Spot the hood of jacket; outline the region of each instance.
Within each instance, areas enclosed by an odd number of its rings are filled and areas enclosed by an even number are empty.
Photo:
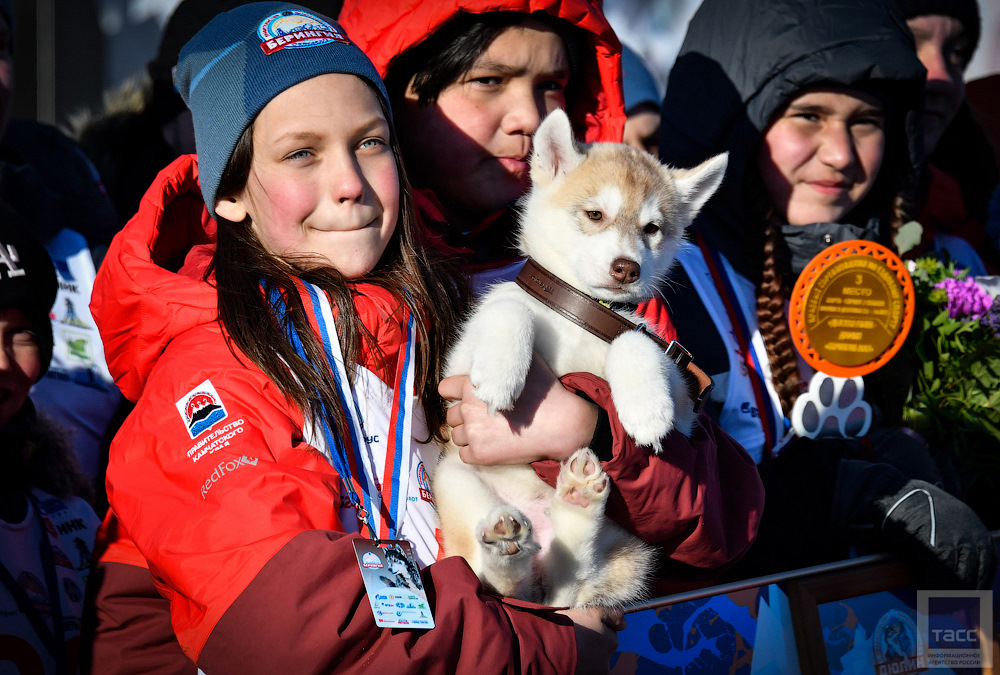
[[[197,158],[193,155],[185,155],[177,159],[160,172],[142,200],[138,212],[114,238],[95,279],[90,308],[103,340],[109,369],[121,391],[131,401],[137,401],[158,358],[170,340],[190,328],[215,321],[217,317],[217,299],[215,287],[203,279],[214,246],[217,225],[205,209],[198,181]]]
[[[718,153],[729,150],[728,168],[722,186],[706,205],[693,226],[751,280],[759,275],[759,256],[748,256],[745,251],[760,251],[761,225],[750,225],[753,213],[762,213],[761,206],[747,203],[745,181],[748,171],[756,171],[756,154],[769,123],[803,88],[823,84],[850,86],[871,82],[887,93],[887,129],[899,131],[898,145],[904,147],[909,183],[915,186],[923,161],[920,115],[925,70],[916,57],[914,41],[895,3],[890,0],[705,0],[689,24],[688,31],[670,75],[662,110],[660,152],[662,161],[681,167],[693,166]]]
[[[386,0],[376,3],[365,0],[345,0],[338,20],[349,36],[372,60],[383,78],[396,57],[423,41],[460,12],[479,13],[507,11],[527,13],[542,12],[562,19],[584,31],[587,36],[588,48],[583,56],[586,81],[579,87],[574,101],[568,102],[569,114],[580,138],[587,142],[620,142],[625,120],[621,75],[621,44],[600,8],[600,0],[434,0]]]

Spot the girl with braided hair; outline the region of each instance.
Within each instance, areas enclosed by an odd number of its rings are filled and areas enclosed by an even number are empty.
[[[849,397],[851,380],[821,377],[796,353],[789,322],[789,300],[796,281],[815,256],[834,244],[851,240],[874,242],[893,251],[901,227],[913,217],[913,197],[923,165],[920,119],[923,72],[903,16],[893,2],[878,0],[751,0],[705,0],[691,23],[668,83],[662,111],[661,160],[687,167],[722,151],[730,152],[726,178],[694,223],[691,242],[664,291],[681,342],[697,347],[693,357],[716,381],[712,406],[721,426],[748,450],[757,462],[767,490],[764,517],[757,540],[734,574],[751,576],[839,560],[859,549],[909,550],[919,555],[924,580],[938,587],[987,587],[991,582],[997,558],[986,528],[970,508],[942,487],[956,490],[947,465],[902,426],[901,414],[915,354],[904,345],[897,355],[863,379],[862,396]],[[814,380],[834,383],[838,394],[828,407],[844,424],[805,433],[803,406],[794,405]],[[866,423],[851,425],[861,412]]]

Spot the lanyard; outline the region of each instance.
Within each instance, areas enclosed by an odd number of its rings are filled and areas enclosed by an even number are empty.
[[[697,233],[697,242],[730,320],[732,328],[747,369],[765,438],[765,457],[769,457],[772,453],[777,441],[776,435],[772,423],[777,416],[766,388],[762,369],[755,352],[749,342],[751,334],[747,322],[738,307],[738,298],[725,271],[719,253],[708,246],[700,233]]]
[[[359,520],[367,527],[371,539],[397,539],[404,515],[410,475],[410,442],[414,403],[412,393],[415,366],[415,321],[412,315],[408,317],[406,328],[406,349],[397,361],[381,490],[377,482],[377,473],[369,441],[364,430],[364,420],[357,397],[350,384],[336,332],[336,326],[329,298],[323,290],[308,282],[296,278],[295,283],[300,291],[308,320],[321,342],[341,405],[347,428],[346,438],[330,429],[325,408],[320,421],[332,464],[342,477],[351,502],[358,511]],[[301,339],[289,321],[288,334],[296,351],[306,359]],[[273,290],[270,300],[279,314],[286,310],[279,291]],[[377,527],[371,520],[378,513]]]
[[[41,543],[39,552],[44,572],[51,610],[54,633],[49,628],[39,610],[7,568],[0,562],[0,579],[13,596],[20,610],[27,618],[56,662],[56,672],[60,674],[68,673],[68,660],[61,607],[61,594],[55,569],[53,552],[47,529],[36,497],[29,491],[27,495],[36,521],[42,529]]]

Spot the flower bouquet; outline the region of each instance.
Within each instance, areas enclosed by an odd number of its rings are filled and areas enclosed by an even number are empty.
[[[1000,486],[1000,294],[1000,279],[993,277],[971,277],[951,264],[928,257],[908,264],[913,281],[917,304],[913,338],[917,357],[916,372],[904,410],[904,423],[923,437],[930,445],[951,455],[966,484],[968,501],[986,519],[994,520],[998,514],[996,494]]]

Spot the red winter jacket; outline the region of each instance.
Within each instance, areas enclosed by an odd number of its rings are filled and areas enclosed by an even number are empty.
[[[92,310],[104,337],[110,367],[125,395],[139,402],[112,445],[107,478],[112,510],[104,527],[97,575],[97,632],[91,664],[98,673],[146,670],[189,672],[165,621],[167,610],[182,651],[207,672],[246,670],[294,672],[373,669],[377,672],[573,671],[576,650],[572,627],[552,610],[486,595],[464,561],[453,557],[427,567],[425,577],[437,627],[430,631],[381,630],[375,627],[349,539],[337,514],[342,483],[331,465],[303,440],[302,417],[259,370],[231,353],[216,320],[215,290],[199,276],[211,251],[215,225],[201,205],[195,157],[186,155],[165,170],[143,200],[139,213],[114,240],[95,284]],[[615,435],[612,460],[605,465],[617,488],[609,507],[612,517],[661,548],[673,562],[704,569],[717,568],[741,556],[755,535],[763,499],[755,467],[743,450],[704,417],[690,440],[676,433],[657,458],[632,444],[616,420],[606,383],[592,375],[575,374],[563,380],[607,409]],[[190,459],[200,451],[188,430],[187,396],[207,380],[213,384],[208,396],[225,409],[215,428],[243,429],[200,462]],[[223,460],[235,468],[213,481],[212,472]]]

